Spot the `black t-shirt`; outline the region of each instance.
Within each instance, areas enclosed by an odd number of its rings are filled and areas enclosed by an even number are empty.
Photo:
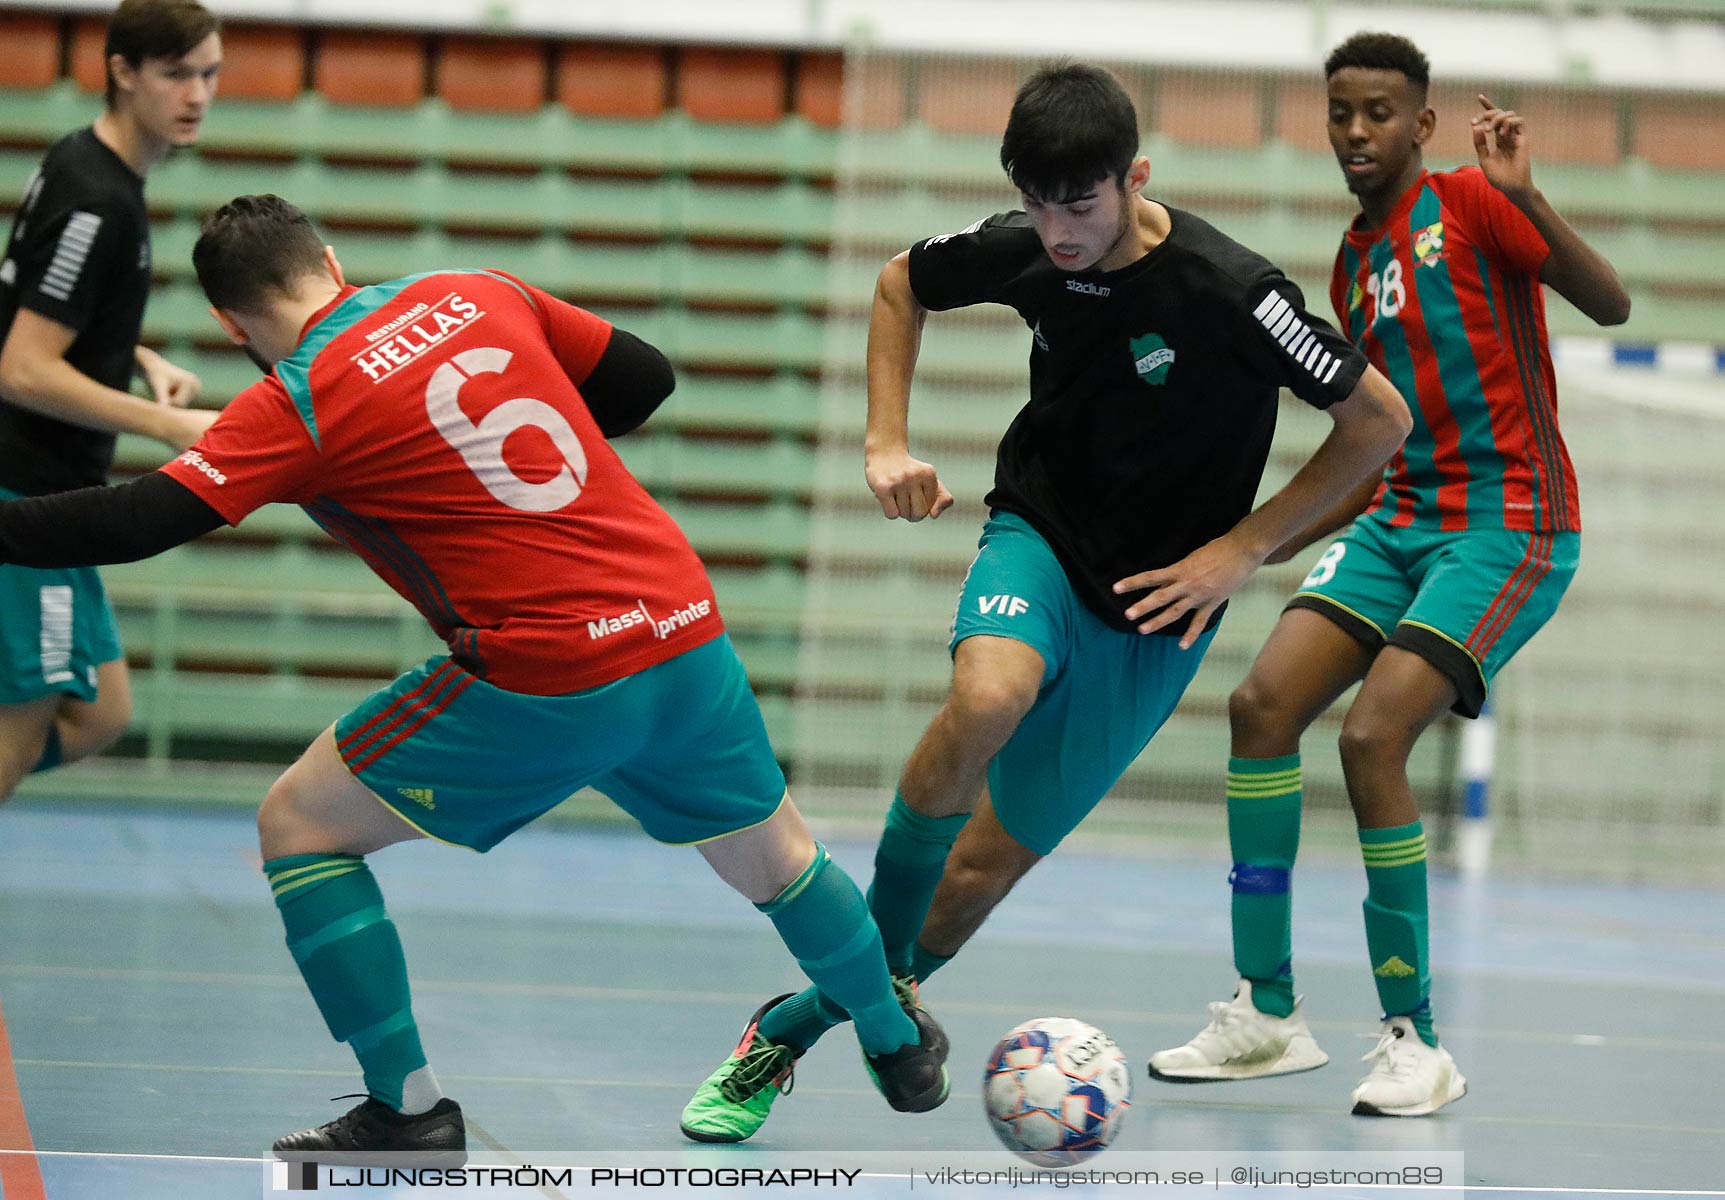
[[[1019,514],[1048,541],[1085,605],[1118,630],[1134,628],[1121,614],[1136,596],[1114,596],[1111,584],[1127,575],[1172,564],[1231,528],[1251,510],[1274,432],[1279,386],[1322,408],[1349,395],[1367,365],[1364,356],[1329,325],[1305,312],[1302,294],[1275,266],[1193,215],[1170,207],[1171,233],[1144,257],[1118,271],[1067,273],[1051,263],[1025,213],[1015,211],[986,218],[961,233],[927,239],[910,252],[910,282],[918,302],[933,311],[992,301],[1013,307],[1031,329],[1030,398],[1002,439],[989,506]],[[1183,635],[1187,623],[1176,621],[1162,633]]]
[[[127,391],[135,369],[135,353],[151,279],[149,230],[141,179],[87,127],[67,136],[52,146],[28,184],[0,268],[0,346],[10,333],[18,308],[26,308],[78,332],[64,356],[69,364],[101,384]],[[0,400],[0,485],[29,496],[104,483],[113,457],[115,437],[43,416]]]

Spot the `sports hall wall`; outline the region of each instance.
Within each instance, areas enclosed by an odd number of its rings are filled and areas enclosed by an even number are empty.
[[[898,248],[1012,205],[994,153],[1028,47],[958,53],[966,38],[847,37],[802,44],[780,30],[673,40],[665,30],[508,32],[262,23],[228,19],[221,93],[200,145],[150,176],[157,277],[145,337],[203,376],[206,403],[219,404],[256,377],[206,314],[188,263],[199,216],[240,192],[279,191],[319,220],[356,283],[454,264],[504,267],[661,345],[679,369],[679,391],[646,429],[618,443],[627,462],[682,523],[707,561],[794,787],[819,817],[872,815],[945,686],[944,629],[975,542],[996,441],[1024,392],[1024,330],[1009,314],[967,314],[933,321],[911,419],[920,453],[936,462],[961,505],[937,524],[884,523],[860,481],[861,353],[874,272]],[[1707,70],[1725,26],[1695,5],[1627,6],[1647,64],[1585,72],[1438,55],[1436,169],[1470,160],[1465,118],[1482,87],[1529,118],[1540,185],[1616,265],[1634,298],[1634,316],[1609,338],[1549,296],[1565,429],[1581,473],[1587,537],[1583,570],[1558,618],[1501,679],[1495,798],[1501,860],[1556,870],[1717,878],[1725,855],[1725,656],[1716,633],[1725,587],[1721,329],[1725,273],[1725,77]],[[159,559],[107,571],[137,687],[136,724],[115,758],[50,776],[36,787],[103,798],[254,801],[276,765],[363,693],[439,648],[418,617],[294,509],[277,508]],[[1353,207],[1328,154],[1317,70],[1197,37],[1176,62],[1111,61],[1138,102],[1157,197],[1190,208],[1283,265],[1323,312],[1330,260]],[[1187,701],[1094,824],[1101,832],[1218,839],[1227,696],[1315,552],[1260,574],[1239,597]],[[0,6],[0,208],[10,213],[43,146],[96,114],[102,85],[100,14]],[[1312,844],[1350,845],[1335,756],[1307,746]],[[1288,402],[1267,488],[1280,483],[1322,434],[1324,420]],[[1426,740],[1414,767],[1426,801],[1455,795],[1455,731]],[[158,448],[123,442],[124,471],[153,468]],[[1508,13],[1538,37],[1545,6],[1500,4]],[[1421,37],[1419,23],[1364,22]],[[1310,736],[1333,745],[1334,716]]]

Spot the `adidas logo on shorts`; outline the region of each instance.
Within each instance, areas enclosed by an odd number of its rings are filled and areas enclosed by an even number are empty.
[[[396,789],[399,795],[430,810],[435,810],[434,795],[434,790],[430,788],[418,788],[405,787]]]

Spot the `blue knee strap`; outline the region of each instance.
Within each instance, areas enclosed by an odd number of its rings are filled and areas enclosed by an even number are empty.
[[[1235,895],[1286,895],[1290,889],[1290,869],[1285,867],[1263,866],[1236,862],[1229,877],[1229,882]]]

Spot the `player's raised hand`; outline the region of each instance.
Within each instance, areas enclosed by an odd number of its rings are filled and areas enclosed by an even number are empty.
[[[1133,575],[1116,582],[1112,588],[1117,595],[1147,588],[1151,591],[1125,610],[1126,619],[1134,621],[1149,616],[1138,625],[1139,633],[1151,634],[1190,614],[1187,629],[1180,642],[1181,649],[1188,649],[1194,644],[1221,603],[1237,590],[1260,564],[1260,558],[1226,534],[1210,542],[1170,566]]]
[[[1532,190],[1530,150],[1524,120],[1515,111],[1498,109],[1486,95],[1480,94],[1477,98],[1483,111],[1475,115],[1471,124],[1472,137],[1481,168],[1490,183],[1511,197]]]
[[[901,518],[914,522],[927,517],[938,518],[953,502],[953,497],[939,480],[934,466],[910,456],[905,450],[869,455],[865,458],[865,476],[869,487],[882,507],[883,513],[888,519]]]

